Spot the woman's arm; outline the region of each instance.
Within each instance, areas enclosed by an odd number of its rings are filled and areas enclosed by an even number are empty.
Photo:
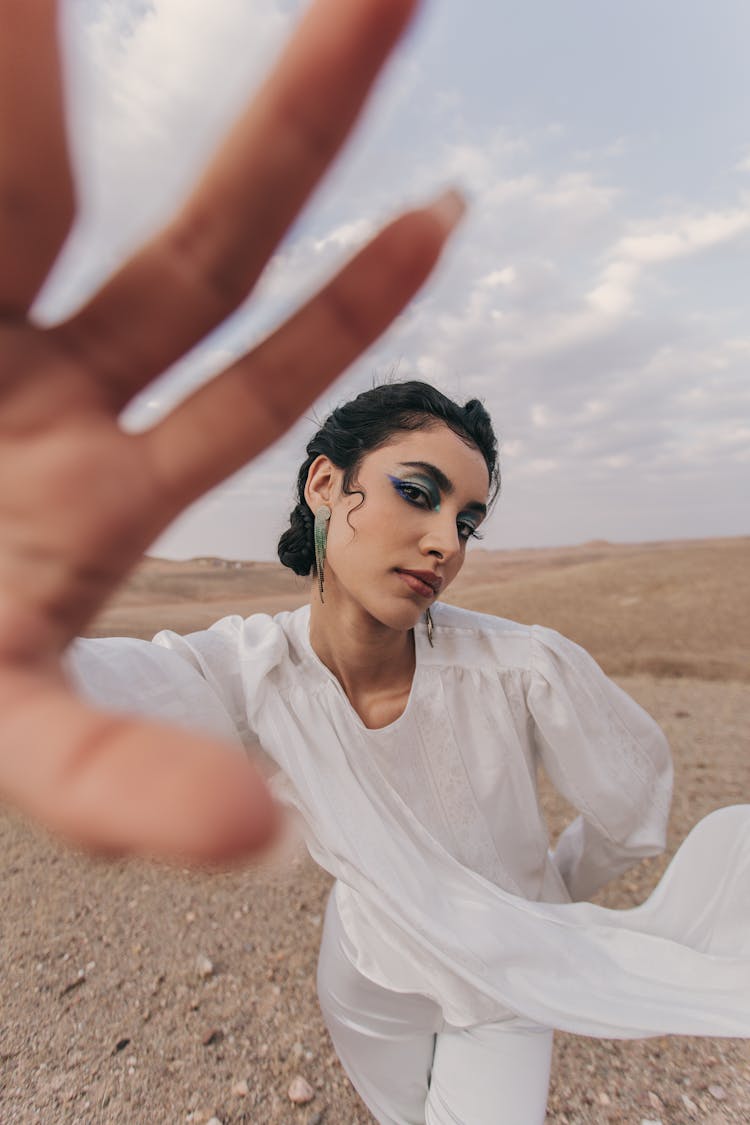
[[[201,730],[249,747],[255,746],[254,717],[263,705],[263,694],[273,669],[285,659],[288,646],[284,632],[275,619],[265,614],[256,614],[246,619],[234,614],[221,619],[207,629],[183,635],[165,629],[149,642],[132,638],[77,639],[65,655],[66,671],[81,695],[95,705],[135,715],[149,716],[195,730]]]
[[[574,901],[589,899],[602,885],[641,859],[664,851],[672,784],[672,765],[667,741],[655,721],[603,673],[596,663],[583,649],[550,630],[534,627],[534,668],[527,698],[533,721],[533,736],[543,766],[554,786],[581,814],[562,832],[553,856]]]
[[[93,705],[133,716],[147,717],[175,724],[192,731],[199,731],[235,742],[250,743],[250,734],[239,710],[225,694],[218,692],[194,664],[163,645],[131,638],[76,640],[66,654],[64,665],[67,675],[79,695]]]

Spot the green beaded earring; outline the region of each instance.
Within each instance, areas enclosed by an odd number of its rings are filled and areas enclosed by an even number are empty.
[[[314,540],[315,564],[321,603],[324,603],[324,569],[326,556],[328,525],[331,515],[331,509],[323,503],[316,511],[314,521]]]

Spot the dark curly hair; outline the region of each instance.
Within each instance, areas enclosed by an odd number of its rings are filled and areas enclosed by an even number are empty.
[[[490,480],[490,501],[494,500],[500,488],[497,442],[489,415],[481,402],[473,398],[462,407],[430,385],[420,381],[405,381],[380,385],[360,394],[331,413],[306,447],[307,457],[300,467],[297,478],[297,502],[290,516],[290,526],[282,535],[278,544],[278,554],[282,563],[299,575],[308,575],[315,570],[313,529],[314,518],[305,498],[305,490],[310,466],[319,455],[327,456],[334,465],[343,470],[343,491],[350,494],[355,474],[365,454],[384,446],[396,433],[430,428],[439,423],[445,424],[464,441],[478,450],[486,462]]]

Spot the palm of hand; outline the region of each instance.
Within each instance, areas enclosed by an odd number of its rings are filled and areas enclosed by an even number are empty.
[[[203,860],[221,859],[251,850],[273,835],[278,816],[256,771],[235,751],[189,733],[91,709],[67,691],[59,665],[60,655],[163,527],[190,501],[231,473],[276,438],[331,380],[383,331],[428,275],[460,210],[450,196],[429,209],[404,214],[382,232],[282,327],[146,434],[126,434],[117,416],[132,397],[229,314],[251,289],[278,241],[343,141],[380,67],[415,6],[414,0],[359,0],[343,7],[334,0],[317,0],[253,104],[248,108],[180,213],[71,319],[50,329],[35,328],[27,313],[67,234],[75,210],[62,119],[53,0],[37,4],[11,6],[0,43],[0,140],[7,151],[0,167],[0,310],[0,574],[0,794],[66,837],[91,847]],[[20,41],[35,44],[30,64],[18,67]]]
[[[120,430],[114,414],[82,367],[76,365],[54,337],[27,325],[0,328],[0,523],[0,652],[5,659],[43,660],[59,653],[80,630],[137,559],[169,515],[141,440]]]

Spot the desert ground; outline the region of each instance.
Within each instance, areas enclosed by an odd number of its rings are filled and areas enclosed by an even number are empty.
[[[108,864],[67,851],[10,812],[0,813],[0,834],[4,895],[0,937],[3,976],[0,1057],[0,1123],[206,1123],[271,1125],[364,1125],[371,1120],[342,1073],[318,1014],[314,984],[316,953],[329,879],[300,852],[222,875],[170,870],[137,862]],[[671,740],[676,764],[676,790],[669,837],[670,854],[698,819],[716,807],[750,800],[750,538],[623,545],[595,542],[572,548],[498,552],[475,550],[445,600],[513,619],[555,627],[589,649],[605,670],[659,720]],[[633,1042],[601,1041],[557,1035],[547,1125],[738,1125],[750,1121],[750,1047],[747,1041],[675,1037]],[[276,612],[305,602],[309,585],[274,564],[233,564],[207,559],[178,564],[151,559],[146,561],[91,628],[91,635],[152,636],[160,627],[192,632],[228,613]],[[600,893],[598,902],[625,907],[644,900],[666,865],[668,856],[645,862]],[[572,814],[541,779],[542,799],[554,836]],[[287,1094],[297,1076],[309,1083],[310,1101],[296,1106]]]

